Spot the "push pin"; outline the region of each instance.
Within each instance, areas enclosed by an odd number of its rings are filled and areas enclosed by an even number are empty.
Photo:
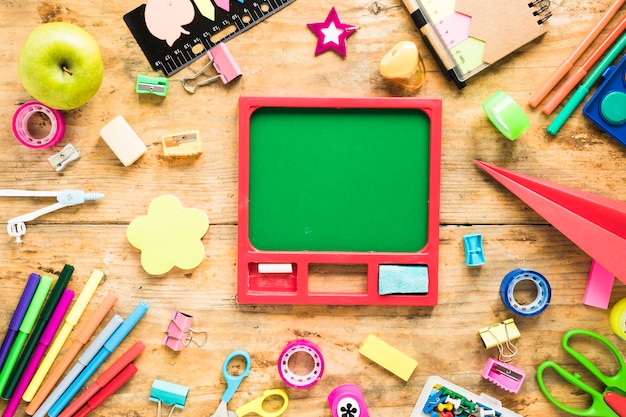
[[[136,82],[136,93],[143,94],[152,94],[160,96],[166,96],[168,91],[168,79],[163,77],[150,77],[142,75],[138,75]]]
[[[149,399],[153,402],[157,402],[158,406],[157,413],[157,417],[162,417],[162,405],[170,406],[172,407],[167,417],[171,417],[171,416],[176,408],[183,409],[185,406],[189,390],[189,387],[184,386],[156,379],[155,379],[152,385]]]
[[[175,351],[180,351],[192,342],[198,346],[203,346],[207,339],[207,333],[204,331],[198,331],[191,328],[193,317],[177,310],[173,314],[165,336],[163,342],[163,344]],[[204,334],[204,340],[200,342],[196,341],[193,337],[193,334]]]
[[[198,72],[188,77],[182,78],[183,87],[190,93],[194,94],[197,88],[211,83],[220,79],[224,85],[241,76],[242,72],[230,52],[225,43],[220,43],[207,52],[210,61]],[[209,69],[212,64],[218,75],[210,76],[206,76],[205,72]],[[189,82],[197,79],[203,75],[207,77],[191,85]]]

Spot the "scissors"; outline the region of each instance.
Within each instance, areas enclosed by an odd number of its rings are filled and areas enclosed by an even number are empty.
[[[539,386],[544,395],[553,403],[562,410],[571,414],[581,416],[616,417],[626,417],[626,365],[622,356],[616,347],[603,336],[588,330],[575,329],[565,333],[562,340],[563,349],[583,366],[605,386],[604,392],[600,392],[584,382],[578,374],[573,374],[552,361],[547,361],[538,366],[537,377]],[[572,408],[558,401],[548,390],[544,382],[543,373],[547,368],[552,368],[568,383],[590,395],[593,403],[586,409]],[[572,336],[583,336],[592,338],[604,344],[616,358],[619,368],[615,375],[607,376],[584,355],[570,346],[569,341]]]
[[[241,350],[237,350],[230,353],[225,360],[223,366],[222,371],[227,387],[215,412],[211,417],[241,417],[251,413],[255,413],[263,417],[277,417],[283,414],[287,407],[289,402],[287,394],[281,389],[265,390],[261,396],[245,404],[233,411],[227,409],[228,404],[243,379],[250,374],[251,360],[250,355],[245,351]],[[228,366],[232,359],[238,356],[243,357],[245,361],[245,369],[240,375],[233,375],[228,371]],[[281,397],[283,402],[282,406],[277,411],[266,411],[264,408],[264,402],[269,398],[276,396]]]

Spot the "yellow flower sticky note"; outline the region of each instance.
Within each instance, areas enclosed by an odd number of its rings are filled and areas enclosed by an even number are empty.
[[[152,275],[161,275],[176,267],[183,269],[191,269],[197,267],[202,261],[205,255],[205,249],[201,239],[207,233],[209,226],[208,216],[201,210],[193,208],[184,208],[178,199],[169,195],[164,195],[153,199],[149,206],[147,215],[143,215],[133,220],[126,229],[126,236],[130,243],[141,251],[141,263],[145,271]]]

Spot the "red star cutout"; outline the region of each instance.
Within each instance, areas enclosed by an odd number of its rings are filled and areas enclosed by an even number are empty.
[[[327,50],[332,49],[344,57],[346,57],[347,52],[346,47],[346,40],[357,28],[356,26],[342,23],[339,18],[334,6],[330,11],[325,21],[317,23],[312,23],[306,24],[318,38],[314,56],[316,56]]]

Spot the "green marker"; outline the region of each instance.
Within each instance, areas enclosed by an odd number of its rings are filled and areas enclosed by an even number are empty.
[[[560,129],[589,92],[592,87],[601,76],[622,51],[626,46],[626,32],[621,37],[595,67],[582,84],[578,88],[563,108],[547,128],[549,134],[556,135]]]
[[[0,374],[0,391],[3,390],[11,374],[24,345],[33,327],[45,300],[52,283],[52,278],[44,275],[41,279],[26,313],[25,317],[19,329],[19,332]]]
[[[3,384],[0,379],[0,386],[1,398],[6,399],[10,399],[14,392],[20,379],[26,368],[53,313],[60,300],[61,296],[68,284],[74,269],[72,265],[66,264],[63,269],[42,309],[33,329],[31,335],[14,367],[12,372],[7,382]]]

